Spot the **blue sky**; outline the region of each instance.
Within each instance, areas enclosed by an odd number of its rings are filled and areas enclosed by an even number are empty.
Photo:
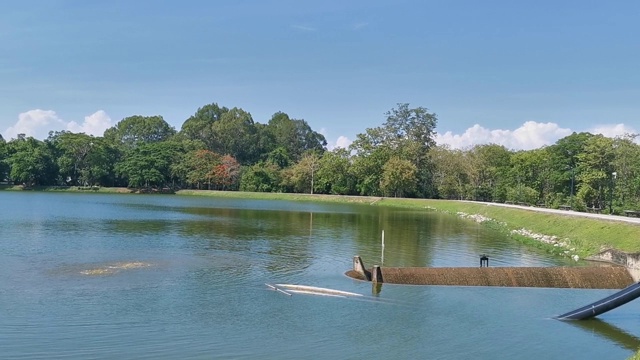
[[[438,115],[438,142],[460,147],[493,141],[515,149],[540,147],[576,131],[599,132],[611,136],[640,129],[640,1],[621,1],[391,1],[297,1],[293,0],[233,1],[24,1],[3,2],[0,6],[0,132],[7,140],[22,132],[43,139],[49,130],[72,130],[101,135],[104,129],[131,115],[162,115],[176,130],[199,107],[212,102],[249,111],[256,122],[266,123],[273,113],[281,111],[306,120],[314,130],[324,133],[331,146],[348,144],[359,133],[384,123],[384,113],[401,102],[426,107]]]

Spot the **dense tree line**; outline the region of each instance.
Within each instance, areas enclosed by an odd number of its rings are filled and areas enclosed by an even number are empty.
[[[324,136],[313,130],[305,120],[291,118],[283,112],[276,113],[265,124],[254,121],[251,114],[239,108],[225,108],[213,103],[199,109],[183,123],[178,132],[160,116],[131,116],[122,120],[99,137],[67,132],[53,132],[43,141],[21,135],[7,142],[0,137],[0,179],[30,187],[38,185],[95,186],[125,186],[133,188],[183,188],[283,192],[460,199],[522,203],[555,207],[566,205],[579,209],[595,208],[608,212],[629,208],[640,209],[640,150],[635,134],[612,138],[586,133],[575,133],[559,140],[553,145],[526,151],[514,151],[495,144],[481,145],[461,150],[436,145],[434,139],[437,116],[422,107],[412,108],[407,104],[401,104],[387,112],[381,126],[367,129],[358,136],[348,149],[327,150]]]

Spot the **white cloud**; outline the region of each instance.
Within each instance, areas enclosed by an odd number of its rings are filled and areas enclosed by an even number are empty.
[[[639,132],[633,128],[629,127],[624,124],[607,124],[603,125],[599,125],[589,130],[590,133],[595,134],[601,134],[607,137],[611,137],[611,138],[622,135],[627,134],[635,134]]]
[[[352,142],[348,137],[344,136],[339,136],[334,143],[334,141],[328,141],[327,148],[329,151],[333,150],[337,148],[348,148],[349,146]]]
[[[336,141],[335,147],[338,148],[347,148],[351,145],[352,141],[345,136],[339,136],[337,140]]]
[[[528,121],[515,130],[505,130],[501,129],[491,130],[485,128],[477,124],[467,130],[462,134],[454,134],[449,131],[442,134],[436,133],[436,142],[439,144],[447,144],[453,148],[463,148],[475,145],[492,143],[503,145],[509,149],[520,150],[528,150],[537,148],[555,143],[559,139],[571,134],[573,130],[566,128],[561,128],[558,124],[552,123],[540,123],[533,121]]]
[[[510,149],[517,150],[527,150],[539,148],[546,145],[552,145],[558,140],[571,134],[574,130],[567,128],[563,128],[555,123],[541,123],[533,121],[528,121],[515,130],[509,130],[499,129],[491,130],[483,127],[477,124],[468,129],[463,134],[455,134],[448,130],[445,134],[436,133],[436,142],[439,144],[446,144],[453,148],[459,149],[481,144],[487,144],[492,143],[502,145]],[[624,124],[604,124],[592,128],[586,131],[592,134],[600,134],[611,138],[629,133],[631,134],[638,133],[637,130]],[[640,142],[640,136],[637,140]]]
[[[98,110],[98,111],[84,118],[84,122],[81,124],[79,124],[74,121],[69,122],[67,125],[67,130],[76,133],[84,133],[90,135],[98,136],[102,136],[105,130],[113,126],[111,119],[104,110]]]
[[[47,137],[49,131],[58,131],[65,128],[65,122],[56,115],[55,111],[49,110],[33,109],[19,114],[17,123],[10,127],[4,132],[6,140],[13,138],[17,138],[17,134],[24,134],[27,136],[31,136],[39,139],[43,139]]]
[[[50,131],[58,131],[65,130],[77,133],[83,132],[89,135],[102,136],[105,130],[113,125],[110,118],[102,109],[84,118],[84,122],[81,125],[74,121],[67,122],[62,119],[52,110],[47,110],[35,109],[19,114],[17,123],[4,131],[4,139],[9,140],[13,138],[17,138],[18,134],[24,134],[41,140],[47,138]]]

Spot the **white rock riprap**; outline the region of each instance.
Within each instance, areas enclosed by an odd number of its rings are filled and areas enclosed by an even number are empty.
[[[557,236],[553,236],[535,233],[529,230],[523,228],[516,230],[512,230],[510,234],[523,236],[563,249],[563,250],[558,253],[563,256],[567,256],[573,259],[575,261],[577,261],[581,258],[575,253],[575,248],[569,248],[570,244],[568,243],[568,239],[560,240]],[[499,222],[491,218],[478,214],[469,214],[462,212],[458,212],[455,214],[461,218],[472,220],[478,223],[482,223],[490,221],[506,227],[508,225],[503,222]]]
[[[484,216],[479,214],[469,214],[462,212],[456,212],[459,217],[472,220],[478,223],[482,223],[488,221],[493,221],[493,219]]]
[[[562,255],[571,257],[574,261],[578,261],[581,258],[576,254],[572,254],[575,250],[575,248],[569,248],[568,239],[560,240],[557,236],[553,236],[535,233],[529,230],[522,228],[524,229],[512,230],[510,234],[515,234],[523,236],[545,243],[550,244],[556,247],[567,249],[561,252]]]

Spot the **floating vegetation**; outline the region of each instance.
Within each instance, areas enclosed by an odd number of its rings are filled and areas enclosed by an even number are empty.
[[[146,262],[119,262],[117,263],[108,264],[101,266],[97,267],[80,271],[81,275],[94,276],[112,275],[118,272],[125,270],[137,269],[149,267],[152,265]]]

